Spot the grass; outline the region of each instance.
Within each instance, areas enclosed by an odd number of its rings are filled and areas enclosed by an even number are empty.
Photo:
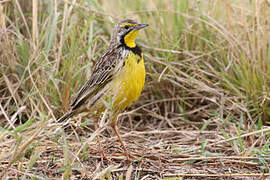
[[[72,1],[5,0],[0,3],[0,171],[0,176],[4,179],[16,178],[25,179],[41,179],[58,178],[69,179],[83,177],[87,179],[182,179],[190,178],[197,179],[220,179],[228,177],[235,179],[243,178],[265,179],[269,172],[270,155],[269,150],[269,130],[270,109],[269,92],[270,76],[269,13],[270,5],[268,1],[220,1],[216,0],[200,1],[191,0],[147,1],[97,1],[88,0]],[[96,60],[108,46],[112,29],[116,22],[126,18],[130,18],[151,25],[138,36],[137,42],[143,49],[147,70],[146,85],[139,100],[124,112],[119,119],[120,132],[132,154],[141,158],[143,162],[125,163],[123,156],[118,156],[122,151],[119,143],[109,127],[105,129],[107,122],[104,115],[103,126],[98,131],[94,131],[92,119],[77,117],[73,118],[65,130],[53,121],[69,109],[70,100],[91,74],[91,68]],[[99,133],[102,143],[112,162],[102,161],[98,152],[96,137]]]

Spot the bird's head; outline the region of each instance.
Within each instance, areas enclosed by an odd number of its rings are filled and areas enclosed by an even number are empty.
[[[114,30],[114,31],[113,35],[111,39],[111,44],[115,44],[116,43],[125,45],[130,48],[134,48],[136,46],[135,41],[135,39],[139,31],[140,30],[148,26],[148,24],[139,24],[136,22],[132,20],[126,19],[128,20],[124,20],[118,23]]]

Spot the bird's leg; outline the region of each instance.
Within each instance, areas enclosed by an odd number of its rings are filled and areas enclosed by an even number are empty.
[[[101,155],[102,161],[103,159],[103,158],[109,161],[110,162],[112,161],[105,155],[104,150],[102,146],[100,141],[100,137],[98,133],[97,137],[98,145],[99,146],[98,149]],[[95,129],[96,131],[99,127],[98,123],[99,117],[95,117],[94,120]]]
[[[116,126],[117,122],[117,115],[113,120],[111,124],[112,127],[120,142],[124,151],[124,155],[127,157],[127,161],[130,161],[131,162],[130,158],[135,159],[137,158],[128,153],[127,149],[118,131]]]

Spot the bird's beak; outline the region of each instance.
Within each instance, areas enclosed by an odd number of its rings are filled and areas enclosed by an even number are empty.
[[[137,24],[133,30],[135,30],[133,31],[139,30],[148,26],[148,24]]]

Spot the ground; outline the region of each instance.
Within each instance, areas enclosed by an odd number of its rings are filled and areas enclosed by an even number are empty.
[[[216,131],[214,122],[209,124],[214,130],[201,130],[203,125],[203,121],[191,122],[180,122],[176,119],[159,119],[147,117],[148,120],[142,119],[143,115],[136,115],[130,114],[121,116],[119,122],[121,135],[125,142],[129,153],[137,157],[131,162],[127,161],[117,137],[113,133],[112,129],[106,124],[100,129],[94,132],[90,117],[87,125],[82,126],[79,120],[75,118],[70,121],[68,125],[62,126],[56,125],[53,121],[45,122],[37,128],[33,128],[29,133],[31,134],[28,141],[22,142],[22,146],[18,148],[18,152],[28,144],[34,142],[24,155],[18,162],[11,165],[8,170],[4,169],[9,166],[9,161],[1,161],[2,172],[5,171],[5,176],[10,178],[25,177],[36,177],[40,179],[49,178],[60,178],[65,175],[73,179],[98,179],[107,177],[109,179],[117,179],[120,177],[128,179],[159,179],[163,178],[182,179],[267,179],[261,172],[260,159],[259,157],[240,156],[232,149],[230,144],[235,142],[224,139],[221,132]],[[101,142],[104,152],[109,160],[103,159],[99,151],[97,142],[95,137],[98,133],[101,138]],[[1,151],[12,152],[12,145],[6,144],[2,144]],[[5,139],[9,139],[8,143],[12,144],[16,140],[12,137],[6,135]],[[250,146],[261,143],[259,141],[253,142],[250,138]],[[36,157],[34,164],[30,162]],[[269,157],[263,160],[270,161]],[[138,108],[139,113],[143,111]]]

